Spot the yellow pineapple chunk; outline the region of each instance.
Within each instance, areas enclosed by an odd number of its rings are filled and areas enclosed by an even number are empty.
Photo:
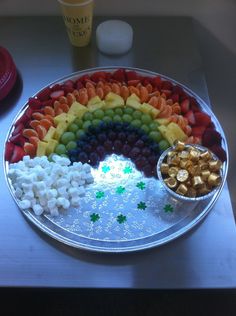
[[[114,108],[124,106],[124,99],[120,96],[119,95],[112,92],[110,92],[106,95],[105,100],[105,108],[112,108],[110,109]]]
[[[167,118],[158,118],[160,119],[155,119],[156,122],[160,124],[158,125],[168,125],[170,122],[171,121]]]
[[[56,128],[54,136],[54,139],[59,140],[61,136],[66,130],[68,126],[67,123],[62,121],[61,123],[60,121]]]
[[[39,157],[44,156],[46,155],[46,151],[48,144],[48,143],[43,141],[39,141],[38,144],[37,150],[36,152],[36,156]]]
[[[56,129],[55,127],[51,126],[48,131],[44,138],[43,137],[43,141],[48,142],[53,138],[54,138],[54,136]]]
[[[140,99],[137,95],[133,93],[134,94],[130,94],[132,95],[128,97],[126,101],[126,106],[129,106],[135,109],[140,110],[141,102],[140,104]]]
[[[60,123],[63,122],[67,124],[67,126],[71,125],[69,124],[73,122],[76,117],[75,115],[67,113],[62,113],[60,114],[55,117],[54,118],[54,122],[56,126]]]
[[[88,108],[85,106],[76,101],[74,102],[73,102],[67,114],[70,114],[75,116],[79,118],[81,118],[84,114],[84,113],[88,111]]]
[[[58,141],[54,139],[50,139],[48,142],[46,150],[46,155],[48,156],[52,153],[53,153],[55,149],[58,144]]]
[[[87,106],[89,111],[92,112],[98,109],[103,108],[107,105],[106,104],[105,101],[102,100],[97,96],[94,97],[89,100],[89,101]]]
[[[155,108],[151,105],[147,103],[142,103],[140,106],[140,111],[144,112],[142,113],[150,114],[153,118],[157,117],[157,116],[160,112],[159,110]]]
[[[175,140],[185,141],[187,138],[187,136],[183,131],[176,123],[172,122],[171,123],[166,126],[167,125],[162,125],[158,127],[158,128],[162,135],[170,144],[172,146]]]

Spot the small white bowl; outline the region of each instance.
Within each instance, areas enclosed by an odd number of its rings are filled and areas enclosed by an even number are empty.
[[[220,186],[221,185],[216,186],[212,191],[205,195],[196,197],[188,197],[177,193],[168,187],[164,181],[160,168],[161,168],[161,165],[170,151],[174,150],[175,146],[171,146],[173,147],[170,147],[162,153],[157,163],[157,172],[158,178],[167,191],[174,197],[179,200],[181,200],[187,202],[195,202],[205,200],[213,196],[218,190]],[[201,151],[205,151],[208,150],[212,155],[213,159],[218,160],[219,160],[216,155],[207,148],[200,145],[194,144],[190,144],[192,145],[185,145],[185,147],[192,147],[197,149]],[[221,177],[222,175],[222,167],[221,169]]]

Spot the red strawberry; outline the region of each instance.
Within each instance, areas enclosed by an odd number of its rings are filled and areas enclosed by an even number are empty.
[[[209,128],[207,128],[204,133],[202,137],[202,145],[208,147],[215,145],[215,144],[220,145],[221,143],[222,138],[219,132],[218,133],[215,129]]]
[[[48,99],[50,100],[44,101],[42,103],[43,107],[48,106],[53,106],[54,101],[52,99]]]
[[[45,88],[37,94],[37,98],[41,101],[45,101],[49,99],[51,91],[52,90],[48,87]]]
[[[180,96],[184,93],[183,88],[177,85],[175,86],[173,86],[172,93],[174,94],[178,94]]]
[[[78,90],[82,88],[84,88],[84,87],[83,83],[79,80],[77,80],[75,84],[75,88]]]
[[[219,145],[216,144],[208,148],[223,162],[226,161],[227,158],[225,150]]]
[[[56,91],[61,89],[61,85],[59,84],[55,84],[55,85],[51,87],[51,91]]]
[[[15,144],[16,145],[18,145],[23,146],[25,142],[25,138],[23,137],[21,132],[17,134],[10,137],[9,141]]]
[[[192,136],[198,137],[201,138],[206,128],[205,126],[195,126],[197,127],[192,127]]]
[[[186,114],[189,110],[190,106],[190,102],[189,99],[185,99],[180,103],[181,109],[182,114]]]
[[[203,112],[195,112],[194,114],[196,123],[195,121],[196,126],[205,126],[207,127],[211,122],[211,117],[207,114]]]
[[[10,161],[11,163],[15,163],[21,160],[22,160],[22,159],[25,155],[25,153],[22,147],[15,145],[13,151]]]
[[[152,83],[150,82],[152,81],[150,77],[143,77],[141,80],[143,86],[145,86]]]
[[[15,146],[12,142],[8,142],[6,143],[5,152],[5,159],[6,161],[10,161],[13,153],[14,147]]]
[[[190,97],[190,106],[193,112],[199,112],[200,111],[200,107],[198,103],[194,97]]]
[[[42,105],[42,103],[39,99],[33,98],[29,98],[28,103],[30,108],[34,110],[40,109]]]
[[[132,80],[140,80],[140,78],[136,71],[126,71],[126,75],[127,81]]]
[[[179,102],[179,94],[175,93],[173,95],[172,93],[171,99],[172,99],[174,103]]]
[[[153,86],[158,88],[160,90],[161,89],[162,81],[160,77],[161,76],[157,76],[153,78],[152,77],[151,82]]]
[[[100,71],[93,73],[91,76],[91,80],[95,82],[97,82],[101,80],[106,80],[106,72],[102,71]]]
[[[124,69],[119,69],[115,71],[112,76],[113,78],[114,79],[120,82],[124,82],[126,80],[126,76],[125,71]]]
[[[161,88],[161,93],[164,93],[167,99],[168,98],[169,98],[172,92],[170,91],[172,90],[162,89]],[[172,98],[172,97],[171,96],[171,98]]]
[[[68,80],[64,82],[63,86],[66,87],[70,88],[74,88],[74,82],[72,80]],[[59,90],[61,89],[56,89]]]
[[[172,90],[173,86],[173,84],[169,81],[162,81],[161,88],[165,90]]]
[[[22,123],[19,123],[15,125],[15,128],[12,134],[12,136],[14,136],[22,132],[22,131],[25,127],[26,126]]]
[[[188,122],[190,126],[195,125],[195,117],[193,111],[189,110],[184,116],[188,121]]]
[[[86,82],[86,80],[90,80],[90,79],[89,75],[84,75],[77,80],[78,81],[79,81],[83,84],[87,83]]]
[[[59,90],[55,91],[51,92],[50,96],[51,98],[51,99],[55,100],[61,98],[59,97],[64,96],[65,92],[64,94],[64,90]]]

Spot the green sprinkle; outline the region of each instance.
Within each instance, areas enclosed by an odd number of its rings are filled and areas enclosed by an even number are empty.
[[[110,171],[110,167],[108,165],[104,165],[102,168],[102,172],[105,173],[109,172]]]
[[[124,223],[127,219],[125,215],[120,214],[120,215],[117,216],[117,222],[120,224]]]
[[[147,207],[145,202],[140,202],[137,206],[137,208],[141,210],[145,210]]]
[[[138,182],[136,186],[138,188],[142,190],[144,190],[146,185],[145,184],[145,183],[141,181],[142,182]]]
[[[116,193],[119,194],[123,194],[124,193],[126,189],[124,187],[120,186],[116,188]]]
[[[173,212],[173,206],[169,205],[171,204],[166,204],[163,209],[165,209],[163,210],[167,213],[168,212]]]
[[[105,193],[103,191],[99,191],[97,192],[96,193],[96,198],[99,199],[104,197]]]
[[[123,170],[124,174],[128,174],[132,173],[132,168],[129,166],[125,167]]]
[[[95,213],[94,213],[90,215],[90,220],[93,222],[95,222],[99,220],[100,218],[99,214]]]

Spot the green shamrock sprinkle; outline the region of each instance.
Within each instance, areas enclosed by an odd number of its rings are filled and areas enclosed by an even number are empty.
[[[104,197],[105,193],[103,191],[100,191],[96,192],[96,198],[99,199],[103,197]]]
[[[137,208],[141,210],[145,210],[147,207],[145,202],[140,202],[137,206]]]
[[[170,204],[166,204],[163,209],[165,209],[163,210],[167,213],[168,212],[173,212],[173,208]]]
[[[142,182],[138,182],[136,186],[138,188],[142,190],[144,190],[146,185],[145,184],[145,183],[141,181]]]
[[[117,222],[120,224],[124,223],[127,219],[126,216],[125,216],[121,214],[117,216]]]
[[[119,194],[123,194],[124,193],[126,189],[124,187],[120,186],[116,188],[116,193]]]
[[[102,168],[102,172],[105,173],[109,172],[110,171],[110,167],[108,165],[104,165]]]
[[[100,218],[99,214],[95,213],[94,213],[90,215],[90,220],[95,223],[95,222],[99,220]]]
[[[123,170],[124,174],[127,174],[132,173],[132,168],[130,166],[126,166]]]

